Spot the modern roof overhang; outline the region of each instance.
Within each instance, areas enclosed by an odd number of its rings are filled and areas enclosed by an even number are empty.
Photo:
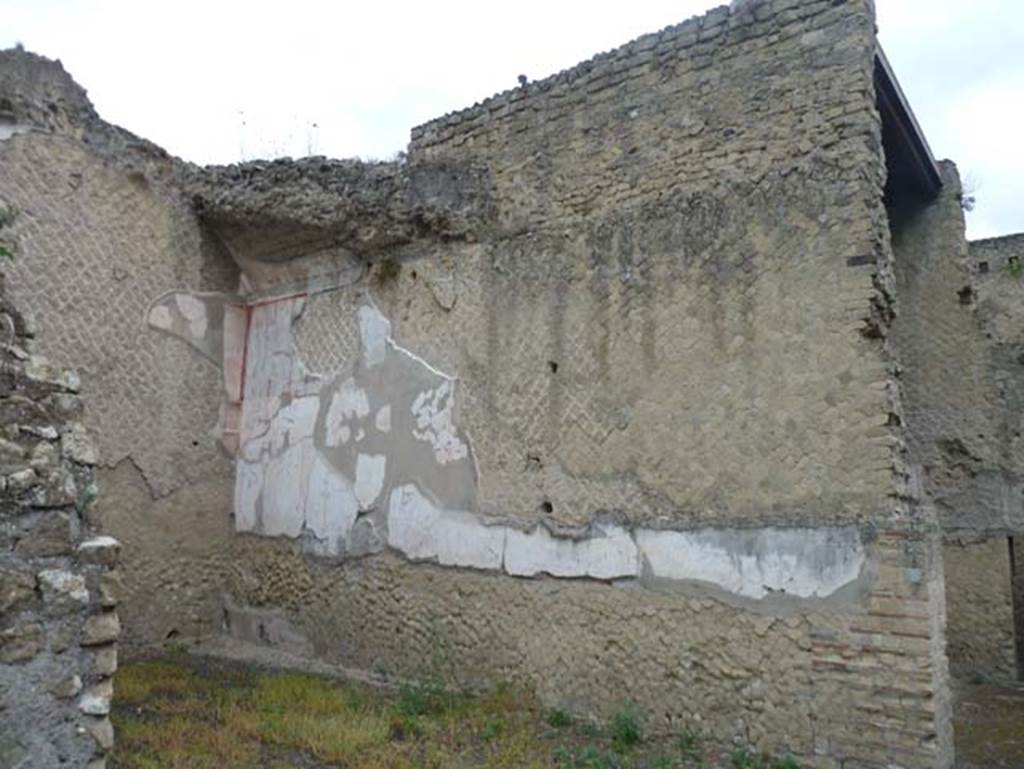
[[[937,165],[922,131],[880,45],[876,50],[874,76],[878,107],[882,121],[882,136],[888,174],[885,192],[888,203],[910,198],[927,201],[936,198],[942,186],[942,179]]]

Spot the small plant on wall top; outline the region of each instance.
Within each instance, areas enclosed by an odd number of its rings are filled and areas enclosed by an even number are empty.
[[[1019,256],[1010,256],[1007,261],[1007,269],[1012,278],[1019,279],[1024,275],[1024,260]]]

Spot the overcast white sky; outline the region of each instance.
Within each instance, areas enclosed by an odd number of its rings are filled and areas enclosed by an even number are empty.
[[[640,0],[612,3],[529,0],[506,2],[363,0],[355,2],[196,0],[0,0],[0,49],[21,42],[29,49],[58,59],[86,89],[101,115],[189,160],[201,163],[224,163],[264,156],[319,154],[387,158],[405,147],[411,127],[515,85],[519,73],[537,80],[598,53],[722,3],[711,0]],[[972,238],[1024,231],[1024,4],[1020,0],[877,0],[883,45],[937,157],[955,159],[979,202],[967,221]]]

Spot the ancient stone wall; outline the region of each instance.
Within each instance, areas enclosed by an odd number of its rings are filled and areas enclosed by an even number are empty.
[[[343,242],[292,249],[286,265],[274,264],[245,233],[219,226],[214,195],[204,212],[241,265],[258,300],[173,293],[152,306],[149,323],[199,349],[233,337],[223,361],[237,420],[236,526],[264,538],[239,540],[227,614],[230,634],[399,679],[432,671],[473,686],[511,677],[537,686],[545,702],[602,715],[632,699],[662,732],[698,722],[713,740],[793,752],[818,766],[947,766],[951,759],[944,637],[945,609],[940,541],[931,508],[916,504],[906,484],[897,352],[887,339],[895,296],[882,191],[884,171],[873,86],[874,26],[869,4],[781,1],[726,8],[639,40],[571,70],[414,130],[407,163],[476,168],[487,187],[479,225],[393,247],[386,259],[360,257],[358,234],[341,227]],[[304,195],[336,192],[320,182],[301,186]],[[231,210],[260,208],[228,195]],[[192,320],[222,318],[219,332]]]
[[[174,634],[187,636],[216,631],[220,624],[219,576],[209,556],[230,533],[232,467],[210,437],[217,424],[221,387],[218,367],[145,328],[145,312],[153,297],[172,288],[235,290],[238,270],[201,231],[190,205],[174,182],[180,166],[155,146],[98,120],[83,90],[55,62],[21,51],[2,51],[0,63],[0,198],[18,214],[3,233],[16,246],[14,258],[3,263],[9,296],[35,330],[34,346],[38,353],[73,368],[81,376],[85,426],[97,445],[100,495],[92,509],[93,523],[126,544],[125,567],[133,587],[126,599],[126,644],[154,643]]]
[[[747,743],[828,769],[948,767],[951,755],[941,545],[933,512],[907,484],[898,349],[889,337],[896,295],[883,192],[885,169],[874,89],[874,15],[867,0],[762,0],[734,5],[643,38],[559,75],[415,129],[406,164],[252,164],[231,169],[187,170],[144,145],[107,153],[125,134],[83,145],[71,130],[42,124],[0,142],[0,192],[37,215],[21,226],[11,291],[41,318],[39,340],[84,371],[104,468],[97,519],[126,543],[125,570],[133,576],[127,637],[136,642],[226,630],[230,635],[398,679],[435,675],[476,687],[509,678],[535,686],[546,703],[598,716],[634,701],[657,733],[695,726],[718,744]],[[233,478],[207,433],[213,425],[223,447],[236,454]],[[278,182],[290,192],[282,204],[266,191]],[[80,130],[111,136],[90,118]]]
[[[983,334],[982,346],[988,354],[989,378],[985,404],[993,422],[993,457],[985,461],[987,472],[1002,477],[1006,507],[1013,511],[1006,514],[1003,521],[994,521],[992,526],[1011,533],[1024,534],[1024,484],[1019,480],[1024,471],[1024,443],[1021,436],[1024,425],[1024,300],[1024,234],[970,242],[968,258],[973,293],[972,304]],[[982,497],[982,505],[994,507],[987,497]]]
[[[1024,312],[1024,293],[1012,260],[1019,251],[1019,236],[969,244],[965,241],[959,179],[951,163],[944,166],[946,192],[937,203],[923,208],[896,210],[893,215],[893,246],[896,256],[900,313],[894,326],[894,338],[903,366],[902,380],[914,485],[924,505],[933,506],[946,533],[949,656],[953,673],[968,678],[1016,677],[1014,617],[1006,536],[1024,527],[1024,457],[1021,440],[1021,397],[1024,373],[1020,324],[1015,322]]]
[[[1018,359],[1024,348],[1012,315],[1024,312],[1019,281],[1014,277],[1007,256],[988,255],[995,244],[969,247],[963,235],[963,217],[959,200],[960,183],[952,164],[945,167],[947,194],[938,206],[896,214],[893,239],[897,258],[901,312],[895,329],[904,369],[903,377],[911,454],[920,486],[935,506],[945,529],[1007,533],[1024,529],[1024,484],[1021,479],[1024,463],[1021,438],[1021,387],[1024,365]]]
[[[108,716],[112,693],[111,677],[117,666],[117,641],[120,628],[116,607],[123,589],[116,567],[120,544],[110,537],[91,537],[87,511],[96,495],[94,466],[98,457],[82,421],[83,407],[78,395],[80,381],[75,373],[55,367],[30,349],[32,331],[6,297],[4,281],[8,255],[0,266],[0,554],[0,765],[12,769],[51,769],[59,766],[101,768],[113,743],[113,730]],[[0,199],[0,210],[10,219],[18,214]],[[0,231],[7,249],[16,246],[4,227]]]
[[[1023,460],[1020,437],[1024,412],[1021,397],[1024,386],[1024,234],[969,242],[969,255],[977,316],[981,322],[989,352],[998,396],[997,418],[999,429],[1000,458],[1014,475],[1021,472]],[[1017,677],[1024,679],[1024,531],[1019,520],[1011,519],[1009,529],[1012,535],[1013,599]],[[1013,484],[1006,493],[1019,510],[1022,503]]]

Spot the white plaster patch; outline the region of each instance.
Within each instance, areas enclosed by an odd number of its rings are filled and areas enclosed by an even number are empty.
[[[358,454],[356,463],[354,491],[361,510],[370,509],[379,497],[385,480],[386,456],[379,455]]]
[[[254,532],[257,518],[257,507],[262,487],[262,469],[259,465],[239,459],[236,463],[236,472],[234,498],[235,522],[236,531]]]
[[[332,398],[326,418],[325,427],[325,444],[329,447],[337,446],[348,441],[351,434],[351,427],[345,423],[352,420],[365,418],[370,412],[369,400],[366,392],[355,384],[354,379],[350,378],[343,382]]]
[[[342,544],[349,536],[358,514],[358,504],[351,484],[347,478],[332,467],[318,452],[310,469],[305,509],[305,524],[317,541],[312,549],[317,555],[340,556]]]
[[[311,458],[307,454],[313,451],[311,444],[303,443],[288,448],[281,454],[265,462],[263,466],[263,478],[260,532],[268,536],[281,536],[296,537],[300,534],[304,521],[304,506],[308,484],[308,468],[311,464]]]
[[[151,308],[147,319],[149,324],[153,327],[161,330],[168,331],[172,330],[173,326],[173,318],[168,308],[163,305],[156,305]]]
[[[312,439],[315,426],[316,417],[319,410],[320,401],[319,397],[305,397],[293,399],[282,407],[272,422],[269,434],[271,452],[277,453],[287,448]]]
[[[191,294],[185,293],[177,293],[175,299],[179,311],[189,324],[189,332],[194,339],[202,339],[206,334],[208,322],[206,308],[204,304]]]
[[[391,428],[391,405],[385,405],[379,409],[375,417],[375,427],[381,432],[386,434],[390,432]]]
[[[750,530],[707,529],[691,532],[642,530],[637,533],[637,542],[653,576],[673,580],[693,580],[708,583],[738,595],[758,599],[780,592],[803,598],[825,598],[858,578],[866,557],[859,532],[852,528],[782,529],[765,528]]]
[[[412,432],[413,436],[432,445],[436,459],[442,465],[464,459],[468,456],[468,447],[457,435],[453,420],[454,396],[454,382],[449,378],[436,388],[419,394],[413,403],[411,409],[416,419],[416,426]]]
[[[364,361],[367,368],[371,368],[383,362],[386,358],[388,346],[390,342],[391,326],[389,321],[374,306],[366,304],[360,307],[358,314]]]
[[[304,304],[302,298],[290,298],[252,308],[251,312],[245,359],[244,390],[244,406],[241,430],[242,443],[267,431],[268,424],[275,418],[283,395],[294,391],[302,379],[295,361],[291,327],[295,316]]]
[[[0,141],[5,141],[20,133],[25,133],[30,131],[31,127],[27,125],[23,125],[5,121],[0,121]]]
[[[505,527],[486,527],[477,516],[467,512],[439,510],[412,484],[393,489],[389,499],[388,544],[413,560],[434,560],[443,565],[496,570],[501,568],[506,532]]]
[[[533,576],[544,573],[559,577],[589,577],[601,579],[636,577],[639,572],[637,547],[628,531],[619,526],[598,524],[593,527],[594,534],[588,538],[577,540],[556,537],[540,525],[527,533],[509,529],[505,553],[505,568],[508,573],[517,576]]]

